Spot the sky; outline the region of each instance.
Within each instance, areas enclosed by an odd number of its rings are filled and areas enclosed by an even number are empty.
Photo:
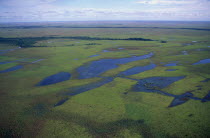
[[[0,22],[29,22],[52,21],[75,21],[110,20],[155,20],[178,21],[210,21],[210,0],[0,0]]]

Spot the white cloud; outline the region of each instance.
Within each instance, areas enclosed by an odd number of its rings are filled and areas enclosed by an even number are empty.
[[[40,9],[33,10],[33,9],[29,12],[24,11],[24,10],[16,12],[8,12],[0,13],[1,18],[5,18],[9,19],[15,18],[19,20],[19,21],[26,20],[31,21],[29,20],[43,21],[50,20],[48,21],[65,20],[90,20],[99,19],[104,20],[129,19],[134,20],[132,19],[141,20],[174,20],[178,19],[193,20],[202,20],[202,18],[206,18],[208,15],[210,18],[210,13],[194,12],[190,13],[186,11],[178,11],[180,10],[175,8],[169,9],[156,10],[158,9],[144,11],[136,10],[127,10],[123,9],[119,10],[115,9],[109,10],[111,9],[103,9],[83,8],[81,9],[64,7],[56,8],[52,8],[52,5],[49,11],[48,9],[50,6],[49,7],[44,9],[40,7]]]
[[[54,4],[55,0],[0,0],[0,5],[4,4],[5,5],[11,7],[11,8],[0,9],[0,21],[13,21],[14,19],[17,21],[43,21],[50,20],[48,21],[69,20],[92,20],[96,19],[105,20],[116,20],[120,19],[124,20],[128,19],[135,20],[191,20],[210,20],[210,2],[206,0],[146,0],[138,1],[138,4],[139,8],[108,8],[83,8],[73,7],[70,5],[63,6]],[[141,5],[146,5],[150,8],[142,8]]]
[[[57,1],[55,0],[0,0],[0,5],[11,7],[20,7],[33,6],[43,4],[47,4]]]
[[[182,5],[197,4],[205,4],[203,3],[208,4],[210,3],[208,0],[142,0],[140,1],[135,2],[141,4],[156,5]]]
[[[147,10],[145,11],[150,11],[152,15],[154,15],[158,14],[159,16],[160,17],[172,19],[183,19],[200,20],[205,19],[209,20],[210,16],[210,1],[208,0],[143,0],[136,2],[140,5],[145,5],[154,8],[150,8]]]

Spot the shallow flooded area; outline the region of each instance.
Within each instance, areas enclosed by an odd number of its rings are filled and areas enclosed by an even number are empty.
[[[71,76],[71,74],[67,72],[59,72],[59,73],[49,76],[45,78],[36,85],[37,86],[42,86],[49,85],[57,83],[64,81],[69,80]]]
[[[177,60],[176,62],[173,62],[163,65],[167,67],[170,66],[177,66],[177,62],[178,64]]]
[[[127,76],[137,74],[145,71],[154,69],[156,66],[155,64],[151,64],[144,66],[140,66],[134,67],[119,73],[120,77],[122,74],[123,76]]]
[[[100,55],[97,54],[95,55],[88,56],[91,57],[95,57]]]
[[[210,90],[207,95],[202,99],[202,102],[205,102],[210,101]]]
[[[210,59],[205,59],[201,60],[195,63],[192,64],[194,65],[205,64],[210,63]]]
[[[74,87],[69,89],[70,92],[66,93],[66,95],[68,95],[73,96],[87,91],[97,88],[106,84],[113,81],[113,78],[109,77],[110,78],[105,78],[100,81],[95,82],[84,85],[78,87]]]
[[[11,49],[0,50],[0,56],[2,54],[6,54],[6,53],[14,51],[21,48],[22,47],[20,47]]]
[[[131,62],[145,59],[149,58],[153,56],[153,53],[150,53],[145,55],[139,56],[125,58],[113,59],[103,59],[95,61],[92,62],[82,66],[77,69],[77,70],[79,74],[79,79],[86,79],[88,78],[97,77],[103,73],[109,70],[119,67],[120,64],[125,64]]]
[[[138,82],[133,88],[134,91],[147,92],[154,92],[158,91],[157,92],[171,84],[179,80],[184,78],[184,76],[179,76],[181,77],[152,77],[143,79],[138,81]]]
[[[188,101],[190,98],[191,97],[194,95],[191,93],[184,93],[184,94],[176,96],[172,102],[169,106],[169,107],[173,107],[184,103]]]
[[[11,67],[7,69],[0,71],[0,73],[5,73],[15,71],[20,69],[24,67],[21,65],[16,65],[18,66]]]
[[[184,55],[188,55],[188,52],[186,51],[182,51],[183,56]]]

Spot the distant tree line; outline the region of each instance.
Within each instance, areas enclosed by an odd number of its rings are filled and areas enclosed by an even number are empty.
[[[46,40],[51,39],[68,39],[85,40],[120,40],[137,41],[158,41],[158,40],[149,39],[141,38],[107,38],[95,37],[81,36],[65,37],[59,37],[49,36],[47,37],[30,37],[14,38],[6,38],[0,37],[0,43],[7,43],[16,45],[22,47],[48,47],[46,46],[34,46],[34,44],[38,41]],[[98,43],[88,43],[90,44],[86,44],[89,45],[95,45]],[[166,41],[160,41],[162,43],[166,43]]]

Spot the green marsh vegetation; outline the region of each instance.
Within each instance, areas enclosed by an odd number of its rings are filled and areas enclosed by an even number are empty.
[[[210,111],[209,93],[210,89],[210,63],[191,65],[204,59],[210,59],[210,30],[209,22],[100,22],[96,22],[65,23],[44,23],[37,25],[34,23],[22,24],[11,24],[9,25],[1,24],[0,29],[0,71],[22,64],[23,68],[4,73],[0,73],[0,123],[0,133],[2,137],[158,137],[210,137],[209,117]],[[143,84],[146,88],[158,90],[174,95],[178,96],[186,93],[190,93],[199,100],[192,99],[192,97],[183,97],[178,99],[185,102],[177,105],[178,106],[168,107],[175,98],[172,96],[163,95],[157,92],[133,91],[133,87],[142,79],[154,77],[177,77],[182,76],[185,77],[163,88],[158,87],[161,83],[156,86],[156,82],[148,82]],[[84,79],[79,79],[80,72],[77,70],[81,67],[88,68],[93,63],[97,69],[100,61],[108,60],[107,66],[115,59],[133,58],[148,54],[153,53],[151,57],[124,63],[115,63],[111,64],[113,67],[106,70],[98,76]],[[41,80],[60,72],[67,72],[71,74],[70,79],[50,85],[42,86],[36,86]],[[122,72],[135,67],[146,66],[150,64],[156,64],[155,68],[146,70],[135,74],[126,76],[118,75]],[[81,93],[73,95],[73,88],[83,88]],[[165,71],[168,69],[176,69],[173,71]],[[102,85],[97,82],[107,82]],[[91,72],[91,69],[88,75],[99,70]],[[171,64],[174,66],[166,66],[166,64]],[[101,67],[99,71],[104,69],[106,67]],[[95,86],[89,84],[95,84]]]

